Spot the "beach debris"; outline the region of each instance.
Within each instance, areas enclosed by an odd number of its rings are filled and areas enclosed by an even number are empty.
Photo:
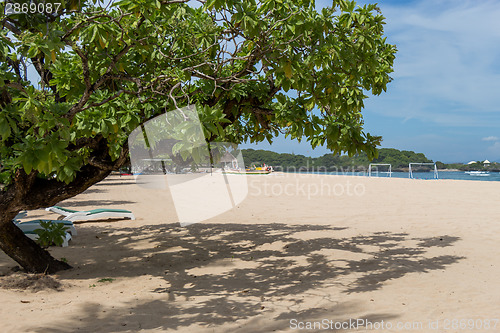
[[[97,282],[99,283],[112,282],[116,279],[110,278],[103,278],[101,280],[100,278]]]
[[[33,292],[37,292],[43,290],[50,289],[58,291],[62,291],[62,284],[52,276],[41,274],[14,273],[4,277],[0,277],[0,288],[7,289],[13,289],[30,290]]]

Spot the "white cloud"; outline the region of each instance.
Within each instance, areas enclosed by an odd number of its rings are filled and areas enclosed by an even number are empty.
[[[442,124],[449,122],[454,125],[465,126],[491,126],[491,117],[498,121],[500,117],[500,69],[496,60],[500,57],[500,2],[496,1],[449,1],[424,0],[403,5],[385,5],[381,1],[380,6],[387,22],[385,29],[390,42],[396,44],[398,48],[393,76],[395,80],[390,86],[386,98],[382,97],[381,102],[387,107],[377,107],[377,112],[387,115],[405,118],[417,118]]]
[[[491,158],[490,161],[499,161],[500,163],[500,141],[496,142],[491,146],[487,149],[487,151]]]
[[[482,138],[483,141],[500,141],[500,138],[499,138],[495,136],[490,136]]]

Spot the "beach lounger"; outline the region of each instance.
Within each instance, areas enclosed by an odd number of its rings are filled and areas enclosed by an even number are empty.
[[[108,219],[125,218],[130,218],[131,220],[135,220],[135,216],[131,211],[120,209],[97,209],[86,211],[77,211],[65,208],[58,206],[53,206],[45,209],[46,211],[50,211],[64,216],[63,220],[71,221],[73,222],[77,221],[96,220]]]
[[[14,224],[24,231],[28,231],[30,232],[41,228],[40,221],[46,222],[48,221],[52,222],[62,224],[68,229],[65,230],[73,236],[78,234],[77,233],[77,232],[73,222],[65,220],[43,220],[37,219],[39,220],[36,220],[21,222],[17,220],[14,220]]]
[[[35,231],[36,229],[40,229],[42,228],[40,224],[41,221],[50,221],[56,223],[61,223],[65,225],[68,229],[66,230],[65,237],[61,246],[66,248],[69,244],[70,239],[71,240],[73,235],[76,235],[76,229],[71,221],[57,220],[37,220],[22,222],[14,220],[14,224],[24,232],[24,234],[33,240],[37,240],[39,236]]]
[[[23,231],[25,235],[32,239],[36,241],[39,237],[35,230],[42,228],[39,222],[51,222],[55,223],[62,224],[66,227],[66,232],[65,237],[62,244],[62,247],[67,247],[69,242],[72,238],[77,232],[73,222],[64,220],[51,220],[41,219],[26,221],[22,222],[18,219],[27,217],[27,211],[21,211],[13,220],[14,224]]]
[[[15,215],[14,221],[18,221],[16,220],[27,217],[27,211],[25,210],[20,211],[16,216]]]

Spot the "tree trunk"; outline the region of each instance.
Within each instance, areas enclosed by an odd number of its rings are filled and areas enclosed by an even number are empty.
[[[87,164],[82,167],[73,181],[67,184],[56,179],[39,177],[38,172],[33,170],[27,175],[21,167],[16,172],[13,182],[0,191],[0,249],[23,267],[26,271],[36,273],[52,273],[71,268],[69,264],[55,259],[45,250],[25,235],[12,221],[20,210],[32,210],[50,206],[81,193],[94,184],[104,179],[113,170],[119,169],[127,160],[128,154],[128,148],[127,144],[123,147],[119,158],[112,162],[109,156],[107,141],[101,138],[94,138],[95,141],[92,145],[94,156],[92,157],[99,166]]]
[[[49,252],[43,249],[36,243],[25,235],[11,220],[7,221],[0,221],[0,247],[7,255],[13,259],[23,268],[28,272],[35,273],[46,273],[51,274],[61,270],[69,269],[71,266],[64,262],[54,259],[49,253]]]

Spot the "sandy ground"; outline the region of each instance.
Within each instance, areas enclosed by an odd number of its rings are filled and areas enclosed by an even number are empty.
[[[1,290],[0,319],[2,332],[260,332],[300,331],[305,332],[500,332],[500,229],[499,216],[500,188],[498,182],[446,181],[306,175],[275,174],[250,176],[248,197],[235,208],[201,223],[185,227],[179,225],[171,198],[167,191],[140,188],[131,177],[112,176],[76,197],[61,203],[64,207],[81,209],[112,207],[133,210],[138,220],[86,222],[76,225],[78,233],[67,248],[50,248],[56,258],[66,258],[74,267],[55,276],[63,284],[62,291]],[[0,273],[8,274],[15,263],[2,253],[0,257]],[[56,218],[57,215],[38,210],[29,212],[29,218]]]

